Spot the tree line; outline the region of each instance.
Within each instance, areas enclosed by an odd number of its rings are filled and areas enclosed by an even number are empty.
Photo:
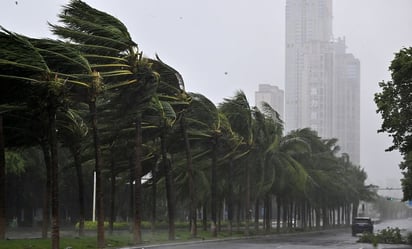
[[[380,114],[382,118],[381,128],[377,132],[386,133],[392,138],[392,145],[386,151],[398,150],[403,157],[403,161],[399,165],[404,177],[401,181],[403,192],[403,200],[408,201],[412,200],[412,111],[412,47],[406,47],[395,53],[394,58],[391,62],[389,68],[392,80],[379,82],[381,92],[375,93],[374,100],[376,104],[377,108],[376,112]]]
[[[79,236],[84,234],[84,222],[92,215],[85,209],[91,201],[90,190],[92,174],[96,175],[97,248],[105,247],[105,234],[104,221],[109,221],[111,232],[117,216],[130,217],[135,245],[142,242],[142,220],[150,221],[155,229],[161,206],[165,208],[170,240],[175,239],[175,222],[187,216],[192,237],[197,237],[198,214],[201,210],[204,227],[209,221],[211,233],[216,237],[224,214],[231,233],[236,221],[248,235],[251,229],[261,229],[261,217],[264,230],[271,231],[273,219],[277,229],[286,226],[308,228],[350,223],[350,218],[357,214],[359,201],[371,199],[374,192],[365,184],[366,174],[360,166],[352,164],[348,155],[340,152],[336,139],[325,139],[309,128],[295,130],[284,135],[283,124],[275,110],[266,103],[261,109],[250,105],[244,93],[240,90],[216,105],[204,95],[187,91],[181,74],[158,57],[145,58],[123,23],[114,16],[96,9],[79,0],[73,0],[60,11],[58,24],[50,24],[51,32],[60,39],[38,39],[15,33],[2,27],[0,33],[0,191],[0,237],[4,239],[8,220],[23,206],[42,207],[42,234],[45,238],[50,228],[52,248],[59,248],[60,229],[65,205],[75,206],[76,214],[70,214],[79,225]],[[30,189],[30,182],[43,187]],[[128,203],[130,208],[125,208],[121,203]],[[75,202],[68,196],[77,196]]]

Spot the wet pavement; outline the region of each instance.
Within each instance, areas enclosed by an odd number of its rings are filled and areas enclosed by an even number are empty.
[[[135,247],[131,247],[128,249],[141,248],[147,248],[194,249],[209,249],[213,248],[226,249],[311,249],[323,249],[321,248],[330,249],[399,249],[412,248],[412,246],[406,245],[400,245],[380,244],[375,248],[371,244],[357,243],[359,237],[355,236],[352,236],[350,228],[340,229],[328,230],[317,232],[313,232],[289,234],[273,235],[254,237],[246,239],[230,239],[210,241],[179,243],[159,245]],[[403,234],[407,234],[408,232],[412,232],[412,219],[403,219],[384,222],[375,225],[375,232],[377,232],[388,227],[396,227],[400,228]]]
[[[358,238],[351,236],[351,232],[350,229],[343,229],[341,230],[330,231],[282,235],[277,235],[245,239],[231,240],[225,240],[210,242],[171,244],[159,246],[155,246],[133,247],[136,248],[149,248],[192,249],[210,249],[212,248],[227,249],[303,249],[327,248],[328,249],[374,249],[374,247],[370,244],[357,243]],[[397,249],[412,248],[411,246],[403,245],[384,245],[380,244],[376,249]]]
[[[213,248],[226,249],[241,249],[245,248],[256,249],[312,249],[318,248],[339,249],[375,249],[371,244],[357,243],[358,237],[353,237],[349,228],[337,229],[314,232],[310,232],[289,234],[281,234],[243,238],[233,238],[180,243],[177,241],[169,244],[134,247],[124,247],[123,249],[153,248],[190,249],[209,249]],[[398,227],[404,235],[412,231],[412,219],[403,219],[383,222],[375,225],[375,233],[388,227]],[[17,228],[15,229],[9,229],[6,233],[6,237],[10,239],[24,238],[31,239],[41,237],[41,229]],[[376,249],[397,249],[412,248],[412,246],[402,245],[396,245],[380,244]],[[70,237],[76,237],[77,233],[72,229],[67,229],[61,228],[61,236]],[[96,232],[90,232],[90,236],[94,236]],[[121,231],[117,233],[123,233],[128,231]]]

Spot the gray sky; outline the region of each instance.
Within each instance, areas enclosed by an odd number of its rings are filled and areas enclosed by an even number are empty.
[[[86,0],[86,2],[96,8],[107,12],[117,17],[126,24],[133,38],[145,54],[151,58],[157,52],[161,59],[178,70],[183,75],[187,91],[202,93],[216,103],[221,102],[224,98],[233,96],[236,90],[242,89],[248,97],[250,103],[254,106],[254,93],[261,82],[277,85],[284,89],[284,78],[285,0],[121,0],[114,1],[104,0]],[[368,172],[369,182],[385,186],[396,184],[401,176],[398,166],[401,158],[398,152],[383,152],[392,143],[386,134],[376,134],[382,120],[375,112],[376,107],[373,101],[373,94],[379,90],[377,82],[391,79],[387,69],[394,53],[403,47],[412,46],[412,33],[410,29],[412,22],[412,0],[334,0],[334,37],[345,36],[349,54],[353,53],[361,62],[361,166]],[[0,25],[15,32],[35,37],[51,37],[46,21],[56,23],[56,16],[66,0],[17,0],[0,0]]]

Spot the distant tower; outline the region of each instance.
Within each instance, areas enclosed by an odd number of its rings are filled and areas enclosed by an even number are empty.
[[[284,91],[280,89],[276,86],[267,84],[259,84],[259,90],[255,92],[255,104],[260,110],[262,106],[262,102],[266,102],[267,103],[275,110],[279,113],[281,120],[284,120]]]
[[[342,151],[349,154],[352,162],[359,164],[360,158],[360,127],[359,123],[360,89],[360,67],[359,61],[350,54],[346,54],[345,40],[341,39],[334,41],[332,29],[332,0],[286,0],[286,36],[285,47],[286,51],[285,62],[285,122],[286,132],[301,128],[309,127],[317,131],[322,138],[337,138]]]
[[[360,62],[352,54],[346,53],[346,48],[345,39],[338,38],[335,42],[334,66],[335,76],[334,81],[333,110],[333,137],[339,138],[339,146],[341,147],[341,151],[348,153],[352,162],[359,164],[360,162]]]
[[[332,0],[287,0],[286,5],[286,74],[285,78],[286,110],[285,116],[286,127],[287,131],[305,127],[310,127],[318,131],[319,135],[324,136],[331,135],[331,127],[328,107],[327,103],[330,89],[328,84],[332,81],[331,59],[333,55],[331,43],[332,37]]]

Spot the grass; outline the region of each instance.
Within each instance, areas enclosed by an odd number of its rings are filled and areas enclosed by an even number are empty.
[[[0,249],[43,249],[51,247],[51,239],[43,239],[38,238],[34,239],[20,239],[0,240]],[[90,236],[78,237],[69,236],[60,238],[60,248],[65,249],[65,248],[82,249],[89,249],[96,248],[96,236]],[[106,242],[106,248],[114,248],[125,247],[133,245],[132,240],[132,234],[127,231],[123,231],[122,233],[117,233],[114,235],[105,234]],[[168,238],[168,232],[164,230],[154,233],[146,232],[142,235],[143,239],[142,245],[159,244],[172,242]],[[189,231],[186,229],[176,229],[176,240],[173,242],[196,241],[194,240],[212,239],[210,231],[198,231],[198,234],[197,238],[191,238]],[[222,238],[229,237],[228,233],[222,232],[218,234],[218,238]],[[232,236],[238,236],[244,233],[234,234]]]
[[[149,229],[145,229],[142,235],[143,241],[139,246],[177,242],[197,241],[202,240],[216,239],[212,237],[210,231],[204,231],[199,225],[197,237],[192,239],[187,227],[185,228],[177,228],[174,241],[168,240],[168,233],[167,229],[159,229],[156,233],[152,233]],[[65,248],[82,249],[91,249],[96,248],[97,240],[95,232],[90,229],[88,235],[83,237],[77,237],[73,235],[64,235],[66,236],[61,235],[60,240],[60,248],[65,249]],[[51,238],[47,239],[22,239],[0,240],[0,249],[45,249],[51,247]],[[115,234],[109,235],[107,231],[105,235],[106,243],[106,248],[110,249],[122,247],[132,246],[133,236],[127,229],[123,230],[115,230]],[[236,232],[236,227],[231,235],[226,231],[219,231],[217,239],[219,239],[234,237],[241,237],[245,235],[243,231]],[[251,227],[251,236],[265,234],[261,229],[257,234]],[[286,230],[282,232],[292,232]],[[73,234],[76,232],[73,229]]]
[[[43,249],[51,247],[51,239],[15,239],[13,240],[8,240],[0,241],[0,249]],[[83,249],[89,249],[96,248],[96,237],[84,237],[80,238],[60,238],[60,248],[64,248]],[[118,236],[110,237],[110,236],[106,238],[106,242],[107,248],[116,248],[130,245],[130,239],[126,237]]]

